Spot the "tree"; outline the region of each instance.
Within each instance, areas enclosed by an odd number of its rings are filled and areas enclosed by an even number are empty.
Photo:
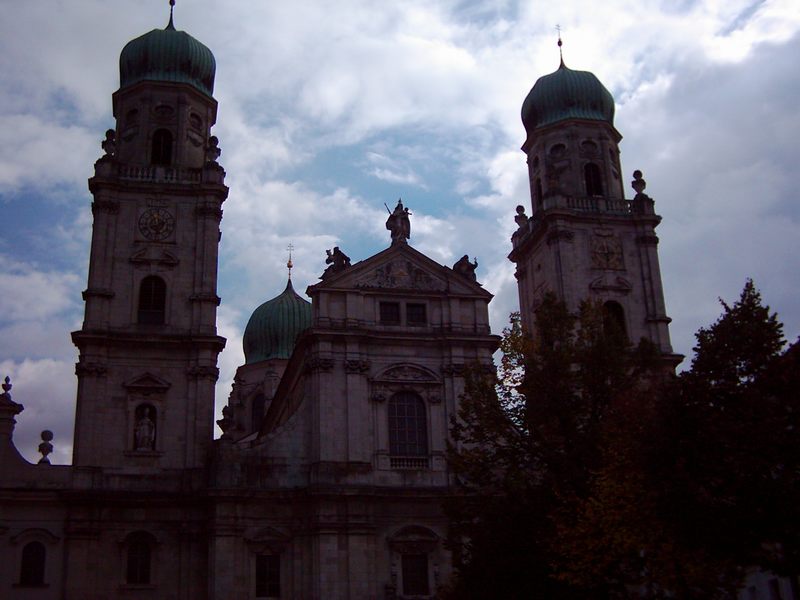
[[[763,302],[752,281],[748,280],[738,300],[731,306],[722,301],[723,314],[712,326],[699,330],[691,369],[680,377],[679,385],[663,408],[670,435],[659,451],[675,458],[655,471],[661,476],[663,504],[676,503],[682,507],[683,518],[677,521],[677,531],[720,562],[726,563],[728,573],[742,566],[761,566],[786,575],[799,573],[800,527],[800,393],[800,351],[796,343],[783,353],[784,340],[781,323]]]
[[[536,338],[528,338],[515,315],[502,343],[503,359],[498,378],[491,379],[478,372],[469,375],[448,456],[462,486],[447,506],[458,575],[449,595],[453,598],[728,598],[740,586],[745,566],[760,566],[784,574],[796,574],[800,566],[800,394],[800,350],[797,343],[783,353],[782,327],[749,280],[737,302],[730,306],[722,301],[723,313],[716,323],[699,331],[691,369],[677,378],[660,368],[656,350],[645,342],[633,348],[603,315],[601,306],[584,303],[575,317],[552,296],[546,297],[536,314]]]
[[[522,330],[518,315],[513,315],[511,327],[504,332],[499,380],[488,379],[479,372],[469,374],[458,418],[452,422],[453,445],[449,448],[449,462],[462,483],[460,493],[447,504],[459,578],[450,595],[455,598],[576,598],[576,582],[560,575],[553,559],[558,554],[564,510],[578,499],[588,497],[595,471],[602,465],[603,426],[613,409],[616,398],[643,392],[641,374],[655,353],[647,343],[632,352],[622,332],[604,315],[603,306],[584,302],[576,318],[553,296],[547,295],[537,311],[537,337],[531,340]],[[609,585],[605,580],[580,588],[585,597],[607,598]]]

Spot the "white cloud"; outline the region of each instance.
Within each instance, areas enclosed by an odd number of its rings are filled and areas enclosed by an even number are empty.
[[[41,441],[40,432],[46,429],[53,431],[55,437],[53,441],[54,451],[50,458],[52,464],[62,464],[71,463],[76,383],[73,361],[47,359],[26,360],[19,362],[6,360],[0,361],[0,373],[4,379],[8,375],[13,386],[11,393],[14,401],[23,405],[25,410],[16,417],[17,423],[14,434],[14,443],[22,455],[30,462],[37,462],[42,457],[38,452],[38,446]]]
[[[33,265],[18,261],[8,256],[0,255],[0,270],[4,271],[3,282],[4,288],[12,293],[0,294],[0,319],[11,322],[18,321],[43,320],[74,309],[76,304],[80,300],[76,293],[80,285],[77,275],[69,272],[44,271],[36,269]]]

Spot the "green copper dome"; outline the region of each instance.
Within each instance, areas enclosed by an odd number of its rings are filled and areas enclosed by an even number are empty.
[[[290,279],[285,290],[278,296],[260,305],[253,313],[246,327],[243,339],[245,358],[247,364],[274,358],[288,359],[293,351],[298,335],[311,325],[312,315],[311,303],[301,298],[294,290]]]
[[[169,23],[164,30],[155,29],[129,42],[123,49],[120,56],[120,89],[142,81],[159,81],[189,84],[201,92],[209,96],[213,96],[214,79],[216,66],[214,56],[208,48],[185,32],[175,30],[171,16]]]
[[[577,71],[567,68],[562,61],[558,70],[538,79],[526,98],[522,107],[522,120],[527,132],[567,119],[582,119],[604,121],[613,126],[614,113],[615,109],[613,97],[593,73],[582,71]]]

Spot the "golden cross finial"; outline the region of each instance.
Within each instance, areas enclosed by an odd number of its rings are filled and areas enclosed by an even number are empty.
[[[289,253],[289,257],[287,262],[288,274],[288,278],[291,279],[291,271],[293,267],[292,257],[292,253],[294,249],[293,243],[289,243],[287,247],[288,253]]]

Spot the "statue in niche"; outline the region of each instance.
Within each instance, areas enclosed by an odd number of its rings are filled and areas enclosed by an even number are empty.
[[[410,237],[410,221],[409,216],[413,213],[410,213],[409,209],[404,207],[400,198],[393,212],[389,210],[389,216],[386,222],[386,229],[391,231],[391,235],[392,245],[399,243],[406,243]]]
[[[145,405],[140,407],[136,410],[138,417],[135,424],[135,450],[154,450],[155,446],[155,423],[151,415],[152,407]]]
[[[105,139],[101,143],[102,150],[105,152],[104,158],[109,156],[109,158],[115,156],[116,150],[115,130],[111,129],[108,129],[105,134]]]
[[[332,248],[334,250],[326,250],[327,257],[326,258],[326,264],[330,265],[325,270],[321,278],[324,279],[333,274],[341,271],[351,266],[350,258],[337,247]]]
[[[478,265],[476,258],[474,262],[470,262],[468,255],[463,255],[452,267],[454,271],[472,281],[476,281],[476,276],[475,271]]]

